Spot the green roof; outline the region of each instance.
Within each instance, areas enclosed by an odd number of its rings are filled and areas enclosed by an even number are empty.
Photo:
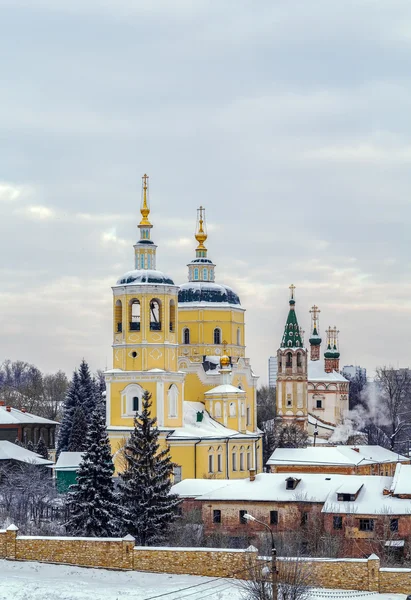
[[[300,331],[295,310],[295,301],[292,299],[289,304],[290,304],[290,308],[281,344],[281,347],[291,347],[289,348],[303,347]]]

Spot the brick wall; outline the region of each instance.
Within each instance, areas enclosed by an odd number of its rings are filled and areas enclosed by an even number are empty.
[[[258,551],[251,547],[247,550],[233,550],[201,548],[134,547],[134,539],[130,535],[125,538],[87,538],[18,536],[16,527],[12,525],[5,531],[0,531],[0,558],[11,560],[31,560],[35,561],[126,570],[136,570],[160,573],[186,574],[204,576],[246,578],[260,562],[257,558]],[[300,559],[299,569],[306,568],[311,584],[331,588],[408,594],[411,588],[411,569],[380,568],[380,560],[376,555],[372,555],[367,559]],[[282,573],[292,559],[278,559],[278,571]]]

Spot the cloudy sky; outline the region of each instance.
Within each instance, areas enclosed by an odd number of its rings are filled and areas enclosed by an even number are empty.
[[[153,236],[158,245],[158,267],[179,283],[187,280],[186,263],[195,255],[193,234],[197,205],[206,205],[209,228],[208,252],[217,264],[216,279],[234,287],[247,311],[247,353],[263,384],[267,379],[267,359],[279,346],[287,311],[288,285],[297,285],[297,314],[304,329],[309,329],[309,309],[314,302],[321,306],[321,331],[330,325],[339,327],[343,364],[360,364],[372,371],[377,364],[410,365],[411,339],[410,227],[411,223],[411,3],[407,0],[172,0],[0,0],[1,28],[0,148],[1,358],[24,359],[51,373],[60,368],[70,373],[84,355],[94,369],[111,366],[111,286],[122,273],[132,268],[142,173],[150,174]]]

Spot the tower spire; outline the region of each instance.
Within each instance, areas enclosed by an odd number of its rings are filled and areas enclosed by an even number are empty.
[[[201,257],[205,258],[207,255],[207,249],[204,245],[204,243],[207,239],[206,227],[205,216],[205,210],[201,205],[197,210],[197,221],[195,237],[198,243],[196,250],[196,254],[197,258]]]
[[[148,216],[150,212],[148,197],[148,182],[149,176],[145,173],[142,178],[142,199],[140,211],[142,216],[142,219],[138,227],[153,227],[149,220]]]
[[[285,327],[281,345],[282,348],[288,347],[290,348],[303,347],[303,343],[300,328],[297,319],[295,309],[295,286],[292,284],[290,287],[289,312]]]
[[[313,305],[309,312],[310,312],[312,321],[312,326],[311,335],[309,340],[310,344],[310,359],[313,361],[320,359],[320,348],[322,340],[319,334],[319,313],[321,312],[317,306]]]
[[[134,246],[135,254],[135,269],[140,269],[156,270],[156,247],[150,238],[151,230],[153,226],[148,218],[150,213],[149,200],[149,193],[148,184],[149,176],[145,173],[142,177],[142,182],[141,205],[140,210],[142,218],[138,226],[140,233],[140,240],[138,240]]]
[[[196,257],[188,264],[189,270],[189,282],[214,282],[214,270],[215,266],[211,260],[207,256],[207,249],[204,244],[207,239],[207,233],[205,213],[205,208],[201,206],[197,210],[197,218],[195,234],[195,239],[197,240],[198,244],[196,248]]]

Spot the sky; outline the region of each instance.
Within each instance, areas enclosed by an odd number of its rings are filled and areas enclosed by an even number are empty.
[[[246,351],[262,384],[266,383],[268,356],[275,354],[281,340],[288,309],[289,284],[295,284],[298,320],[308,334],[312,304],[320,306],[320,331],[335,325],[340,331],[341,364],[360,364],[371,372],[379,365],[410,366],[411,345],[411,251],[410,247],[411,131],[411,3],[407,0],[258,0],[0,0],[1,29],[0,44],[0,251],[0,359],[26,360],[47,372],[72,371],[84,356],[93,370],[111,366],[112,286],[123,273],[133,268],[133,244],[137,238],[142,174],[149,173],[153,238],[158,245],[157,266],[180,284],[187,280],[187,263],[194,257],[196,208],[206,206],[209,256],[217,263],[216,280],[235,288],[246,311]]]

